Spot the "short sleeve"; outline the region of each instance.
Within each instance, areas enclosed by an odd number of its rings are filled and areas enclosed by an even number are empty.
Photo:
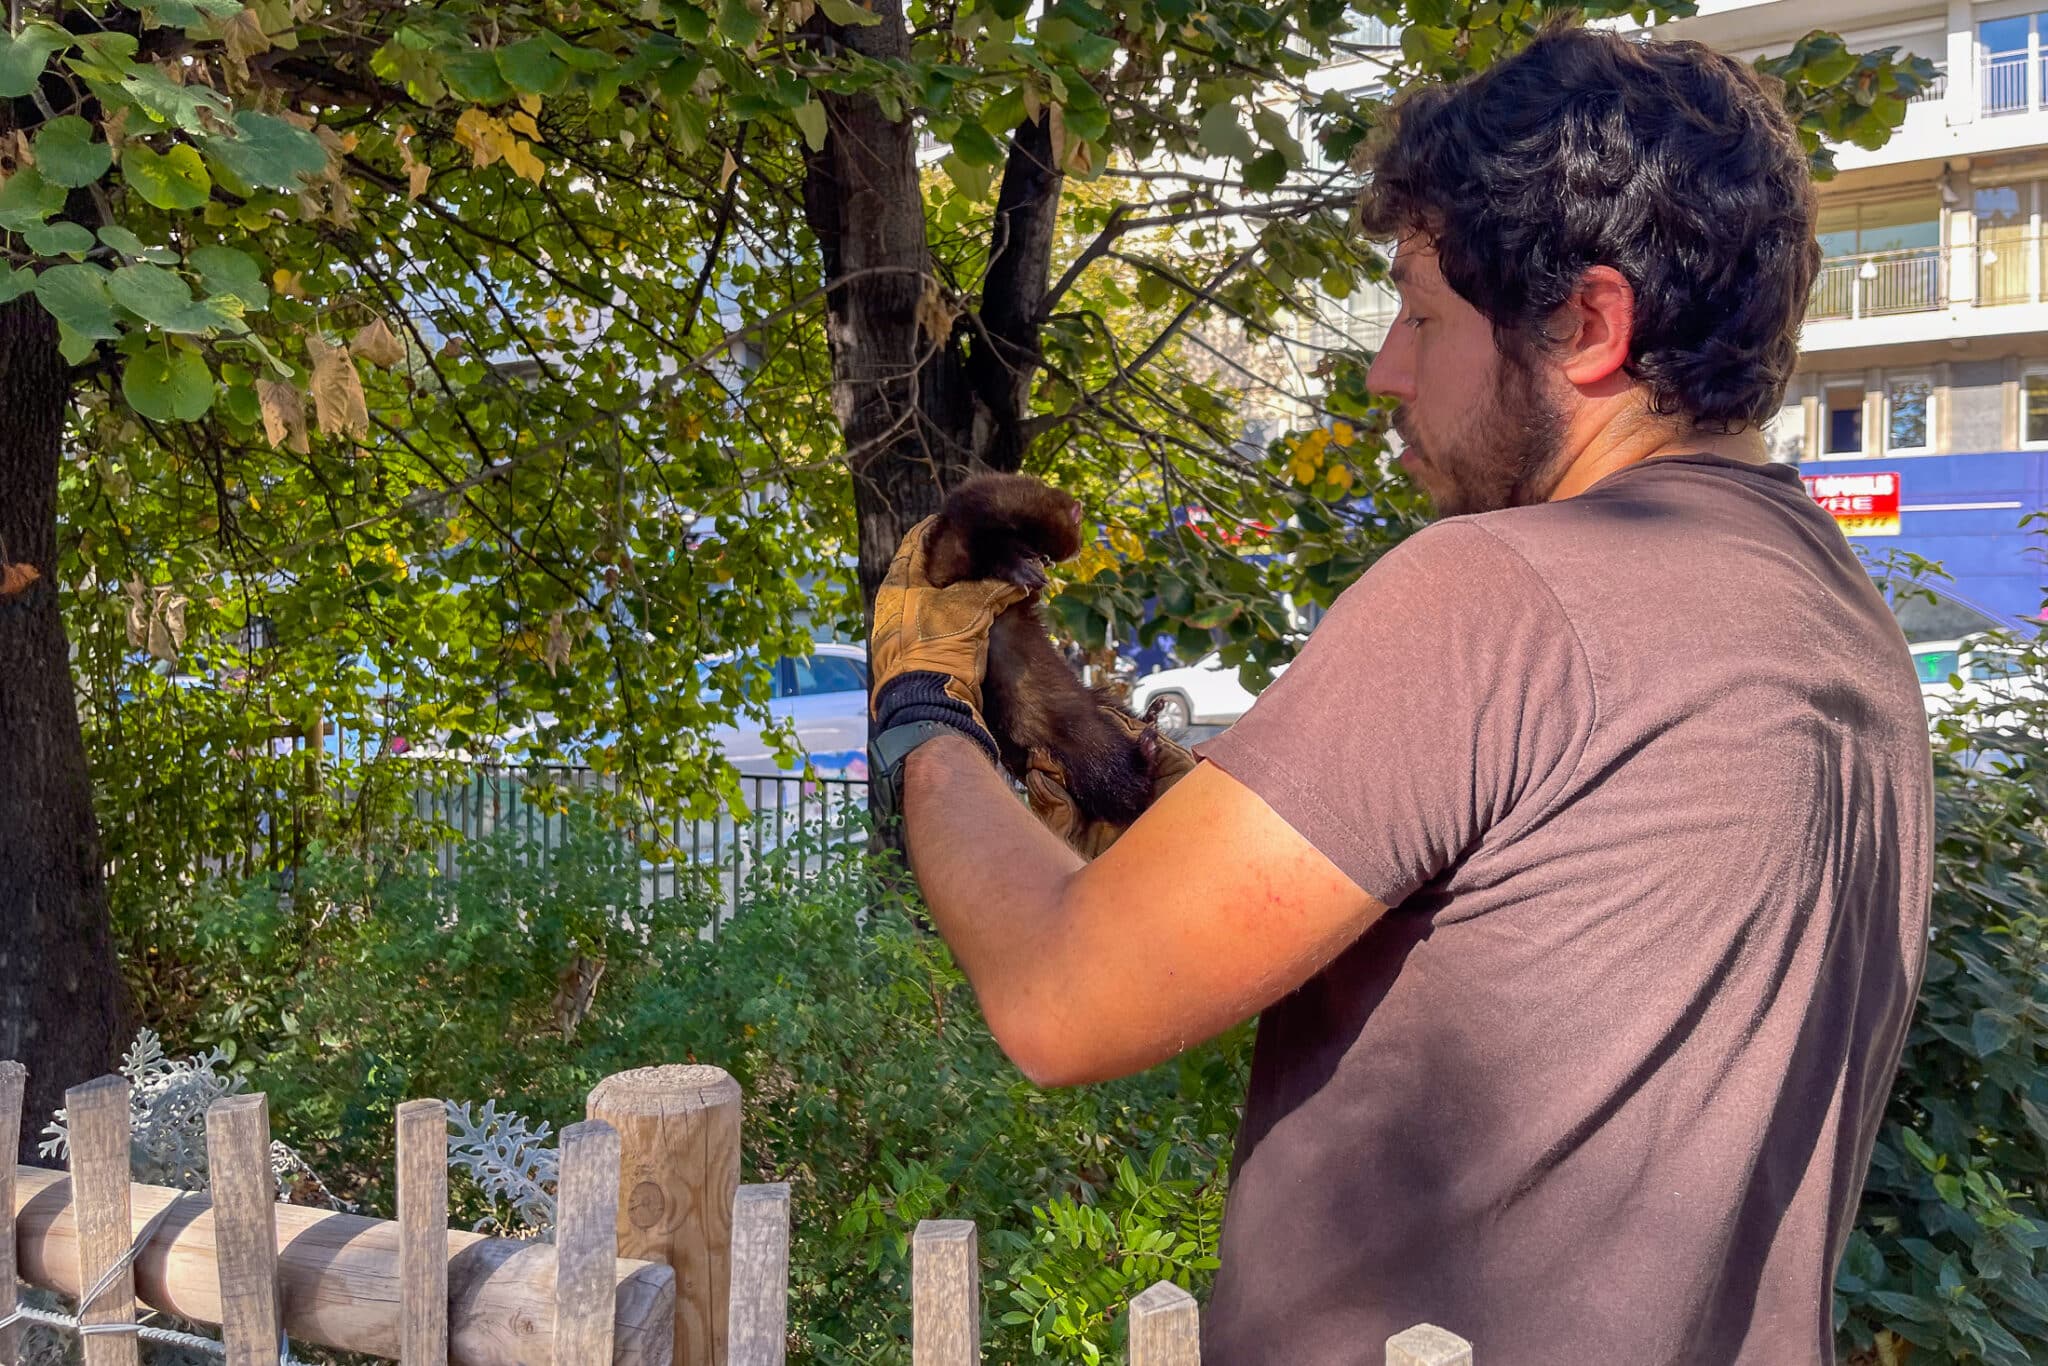
[[[1463,858],[1480,840],[1537,813],[1563,789],[1596,721],[1597,697],[1585,654],[1572,622],[1535,569],[1498,537],[1469,519],[1427,527],[1386,554],[1336,602],[1292,664],[1232,727],[1195,750],[1251,789],[1362,889],[1392,907]]]

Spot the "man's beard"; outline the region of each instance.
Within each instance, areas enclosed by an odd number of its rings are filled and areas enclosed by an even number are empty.
[[[1556,478],[1555,462],[1562,446],[1565,420],[1543,389],[1538,372],[1515,355],[1503,350],[1498,356],[1498,381],[1484,402],[1470,411],[1450,434],[1428,444],[1418,441],[1407,405],[1396,408],[1391,424],[1431,477],[1417,479],[1431,499],[1439,516],[1449,517],[1544,502]]]

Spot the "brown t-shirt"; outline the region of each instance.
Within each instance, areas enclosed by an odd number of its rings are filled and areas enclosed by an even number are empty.
[[[1292,666],[1236,725],[1198,751],[1251,788],[1365,890],[1394,908],[1326,969],[1262,1015],[1205,1337],[1205,1361],[1300,1366],[1378,1361],[1386,1337],[1425,1320],[1472,1339],[1482,1366],[1719,1366],[1833,1361],[1830,1294],[1922,972],[1931,859],[1931,759],[1917,677],[1898,625],[1838,530],[1788,468],[1685,455],[1631,466],[1567,501],[1441,521],[1391,551],[1337,603]]]

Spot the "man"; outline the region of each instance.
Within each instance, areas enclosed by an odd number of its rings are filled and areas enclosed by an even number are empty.
[[[990,583],[931,590],[910,536],[876,611],[878,792],[900,779],[908,853],[931,909],[1011,1058],[1041,1085],[1072,1085],[1140,1070],[1263,1011],[1204,1340],[1210,1362],[1298,1364],[1373,1361],[1387,1335],[1426,1320],[1473,1339],[1481,1363],[1801,1363],[1833,1360],[1829,1296],[1921,973],[1931,855],[1931,761],[1915,673],[1897,624],[1833,523],[1765,453],[1759,429],[1779,408],[1818,256],[1805,160],[1775,91],[1742,64],[1702,48],[1561,29],[1471,81],[1408,98],[1376,147],[1364,219],[1374,236],[1394,238],[1401,310],[1371,371],[1374,390],[1398,400],[1403,463],[1445,517],[1381,559],[1339,602],[1284,676],[1122,835],[1076,829],[1053,770],[1032,775],[1033,820],[992,765],[976,713],[986,622],[1015,592]]]

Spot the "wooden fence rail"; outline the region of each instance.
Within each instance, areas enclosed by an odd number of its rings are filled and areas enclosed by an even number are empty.
[[[226,1366],[286,1366],[288,1338],[421,1366],[783,1366],[787,1352],[791,1216],[790,1186],[739,1184],[740,1087],[721,1068],[654,1067],[607,1078],[589,1096],[590,1118],[561,1131],[553,1243],[499,1239],[448,1229],[447,1114],[440,1100],[411,1100],[397,1108],[397,1221],[387,1221],[277,1203],[266,1098],[247,1094],[217,1101],[206,1115],[210,1192],[199,1193],[138,1184],[129,1179],[129,1086],[121,1077],[100,1078],[66,1092],[70,1174],[30,1166],[0,1167],[0,1366],[18,1366],[15,1279],[77,1300],[86,1366],[137,1366],[139,1305],[219,1330]],[[982,1315],[977,1227],[969,1220],[923,1220],[912,1236],[912,1360],[915,1366],[980,1366]],[[1129,1366],[1200,1366],[1199,1305],[1185,1289],[1162,1281],[1136,1296],[1128,1307]],[[1471,1346],[1444,1329],[1420,1324],[1385,1343],[1386,1366],[1474,1366]],[[0,1061],[0,1142],[20,1132],[23,1070]]]

